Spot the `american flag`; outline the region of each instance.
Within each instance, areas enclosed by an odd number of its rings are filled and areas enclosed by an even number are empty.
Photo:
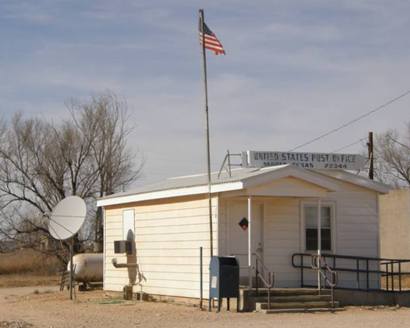
[[[210,30],[208,26],[200,21],[199,28],[199,34],[201,46],[204,39],[205,48],[210,50],[214,52],[216,55],[223,54],[225,55],[225,51],[221,43],[217,38],[215,34]],[[203,34],[202,28],[204,29],[205,33],[204,37]]]

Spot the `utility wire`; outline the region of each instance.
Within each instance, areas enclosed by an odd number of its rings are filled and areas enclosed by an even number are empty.
[[[394,98],[393,98],[379,106],[343,124],[338,127],[331,130],[321,135],[295,147],[288,151],[293,151],[303,147],[317,141],[334,133],[366,117],[370,116],[370,115],[383,109],[395,102],[405,97],[410,94],[410,89],[405,92]]]
[[[367,137],[363,137],[365,138],[362,138],[354,142],[342,147],[335,150],[330,153],[336,153],[350,147],[359,143],[367,139]]]
[[[394,142],[407,149],[410,150],[410,147],[400,142],[389,135],[387,135],[388,138]]]

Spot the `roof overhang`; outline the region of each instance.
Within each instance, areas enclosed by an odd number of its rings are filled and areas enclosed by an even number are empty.
[[[392,187],[382,183],[374,181],[362,176],[341,170],[335,171],[330,171],[326,174],[324,170],[316,174],[321,175],[334,178],[334,179],[350,183],[357,186],[377,192],[383,194],[387,194],[392,188]]]
[[[263,170],[257,175],[246,177],[239,181],[214,184],[211,187],[211,193],[218,193],[235,191],[250,190],[258,186],[261,186],[270,182],[279,180],[283,178],[290,177],[295,178],[316,186],[321,189],[324,193],[338,190],[338,185],[331,180],[334,180],[330,177],[290,165],[285,165],[280,168]],[[208,185],[195,186],[148,192],[116,196],[114,195],[97,200],[97,206],[101,207],[152,200],[204,194],[208,193]],[[289,194],[283,193],[283,196],[289,196]],[[281,196],[279,190],[277,196]]]
[[[97,200],[97,206],[100,207],[130,203],[160,199],[194,195],[205,194],[209,192],[207,184],[201,186],[197,186],[165,190],[131,195],[120,196],[116,197],[104,198]],[[244,187],[242,181],[237,182],[233,182],[213,185],[211,187],[211,193],[217,193],[229,191],[242,190]]]
[[[284,178],[294,178],[314,186],[317,190],[310,194],[319,196],[331,192],[339,191],[342,188],[338,180],[356,185],[374,192],[383,193],[388,193],[390,189],[389,186],[370,180],[366,178],[343,171],[334,171],[330,173],[319,172],[305,169],[290,165],[285,165],[280,167],[268,168],[262,169],[255,174],[252,172],[248,175],[241,178],[236,181],[227,181],[214,184],[211,187],[211,193],[219,193],[237,191],[244,191],[249,192],[272,182],[279,181]],[[197,185],[150,191],[113,195],[97,200],[97,206],[102,207],[130,203],[186,196],[205,194],[209,193],[208,184],[203,184]],[[288,197],[292,195],[284,191],[276,190],[274,195]],[[278,184],[276,189],[281,189],[280,184]],[[304,193],[300,193],[294,196],[300,195],[301,198]],[[273,195],[271,192],[266,195]]]

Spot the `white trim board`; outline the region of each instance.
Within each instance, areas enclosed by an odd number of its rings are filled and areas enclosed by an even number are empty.
[[[112,205],[117,205],[126,203],[130,203],[157,199],[177,197],[184,196],[195,195],[208,193],[208,186],[197,186],[195,187],[191,187],[157,191],[145,193],[130,195],[108,198],[97,200],[97,206],[100,207]],[[211,188],[211,193],[216,193],[220,192],[240,190],[243,189],[243,182],[234,182],[230,183],[214,185]]]

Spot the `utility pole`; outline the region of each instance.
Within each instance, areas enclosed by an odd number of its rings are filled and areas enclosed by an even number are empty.
[[[369,175],[369,179],[374,180],[374,155],[373,136],[373,132],[369,132],[368,139],[368,144],[367,142],[368,150],[368,159],[370,160]]]

